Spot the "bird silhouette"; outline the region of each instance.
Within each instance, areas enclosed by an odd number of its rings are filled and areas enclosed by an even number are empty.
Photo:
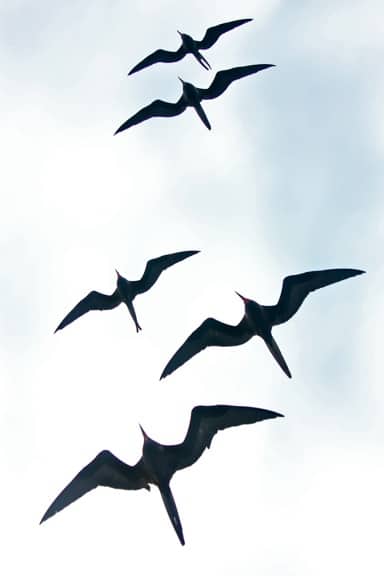
[[[160,379],[169,375],[195,355],[207,347],[212,346],[235,346],[243,344],[256,335],[262,338],[273,356],[286,375],[291,379],[291,373],[271,332],[273,326],[281,324],[289,320],[298,310],[309,293],[318,289],[363,273],[364,271],[353,269],[332,269],[328,270],[313,271],[286,277],[283,281],[279,302],[273,306],[264,306],[235,292],[243,300],[245,307],[245,313],[239,324],[235,326],[224,323],[212,318],[206,319],[187,339],[172,357],[162,372]]]
[[[124,301],[135,324],[137,333],[141,328],[137,319],[135,310],[133,305],[133,301],[136,296],[149,290],[157,280],[162,272],[169,267],[199,252],[197,249],[192,251],[186,251],[165,255],[148,261],[143,275],[141,279],[136,281],[130,281],[125,278],[116,270],[117,278],[117,286],[115,291],[110,295],[103,294],[96,291],[92,291],[84,298],[68,313],[55,330],[55,332],[63,328],[81,316],[92,310],[107,310],[115,308]]]
[[[224,23],[213,27],[208,28],[202,40],[198,41],[194,40],[190,35],[177,31],[181,38],[182,43],[177,51],[169,51],[161,49],[155,51],[141,61],[131,69],[128,75],[130,75],[156,63],[161,62],[167,63],[181,60],[188,53],[192,54],[201,65],[207,70],[212,69],[208,62],[199,52],[199,50],[205,50],[210,48],[218,39],[221,35],[235,28],[252,20],[251,17],[247,19],[242,19]]]
[[[190,466],[198,460],[206,448],[210,448],[213,437],[218,431],[234,426],[253,423],[271,418],[282,417],[279,413],[258,408],[221,405],[214,406],[198,406],[192,409],[188,431],[183,442],[177,445],[163,445],[151,439],[140,426],[144,439],[142,456],[138,462],[133,466],[128,465],[106,450],[99,453],[96,458],[83,468],[63,490],[51,504],[40,521],[43,522],[97,486],[103,486],[127,490],[150,489],[150,484],[156,485],[159,490],[169,517],[181,544],[185,544],[182,527],[177,508],[170,487],[171,478],[177,471]]]
[[[150,104],[140,110],[126,121],[116,130],[115,135],[133,126],[153,117],[169,117],[176,116],[185,111],[187,107],[193,107],[206,127],[210,130],[211,126],[205,113],[201,105],[201,101],[216,98],[222,94],[228,87],[234,81],[274,66],[273,64],[258,64],[233,68],[221,71],[217,73],[209,88],[205,89],[198,88],[191,84],[179,78],[182,83],[183,89],[182,95],[177,102],[173,103],[160,100],[155,100]]]

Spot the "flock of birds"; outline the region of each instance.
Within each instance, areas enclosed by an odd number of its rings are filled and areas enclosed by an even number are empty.
[[[206,449],[210,447],[213,437],[219,430],[283,416],[277,412],[259,408],[227,405],[197,406],[193,408],[187,433],[183,442],[177,445],[163,445],[150,438],[140,426],[144,439],[141,459],[133,466],[128,465],[106,450],[101,452],[73,478],[48,508],[41,520],[43,522],[97,486],[104,486],[127,490],[150,489],[150,484],[157,486],[172,524],[181,544],[185,544],[182,526],[170,486],[170,481],[176,472],[195,463]],[[243,344],[256,335],[262,338],[276,361],[287,376],[291,379],[291,372],[272,334],[272,328],[289,320],[298,310],[309,293],[321,288],[363,273],[363,270],[343,268],[307,272],[286,277],[283,281],[280,297],[276,305],[262,305],[235,292],[244,301],[244,316],[236,326],[229,325],[209,317],[193,332],[173,355],[163,370],[160,379],[169,375],[201,351],[210,346],[235,346]],[[126,304],[137,331],[141,330],[133,303],[136,296],[149,290],[166,269],[200,252],[195,249],[161,256],[148,261],[141,279],[134,281],[127,280],[116,269],[117,279],[116,289],[110,295],[91,290],[61,321],[55,332],[62,329],[89,311],[113,309],[122,303]],[[120,132],[154,116],[176,116],[189,106],[193,107],[207,128],[212,129],[201,104],[202,100],[215,98],[223,93],[232,82],[272,66],[271,64],[261,64],[234,68],[218,72],[208,89],[200,89],[182,80],[183,94],[175,104],[156,100],[123,123],[115,133]],[[207,71],[211,69],[210,64],[198,51],[210,48],[222,34],[252,20],[243,19],[225,23],[209,28],[201,41],[196,41],[189,35],[179,32],[182,44],[176,52],[157,50],[145,58],[130,71],[130,75],[159,62],[176,62],[190,52]]]

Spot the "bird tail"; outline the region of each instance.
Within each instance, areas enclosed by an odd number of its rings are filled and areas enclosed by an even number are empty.
[[[291,374],[289,369],[279,348],[276,342],[270,333],[264,340],[269,350],[279,365],[287,376],[291,379]]]
[[[193,53],[198,62],[207,70],[211,70],[211,67],[209,63],[202,54],[200,54],[197,50],[195,54],[195,52]]]
[[[211,126],[207,117],[201,105],[199,103],[195,108],[196,111],[202,121],[206,127],[210,130],[211,130]]]
[[[163,484],[159,486],[160,492],[169,517],[176,532],[180,542],[183,546],[185,543],[181,522],[178,513],[176,505],[169,484]]]

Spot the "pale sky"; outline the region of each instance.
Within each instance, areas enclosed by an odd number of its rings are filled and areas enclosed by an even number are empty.
[[[121,573],[188,575],[199,574],[285,576],[382,575],[383,459],[383,390],[381,373],[384,213],[382,164],[384,155],[383,4],[378,0],[295,0],[157,2],[6,0],[0,1],[1,187],[3,202],[1,218],[0,395],[2,547],[1,574],[63,575]],[[39,527],[40,517],[65,485],[103,448],[130,464],[137,462],[142,446],[139,422],[156,441],[173,444],[183,440],[193,405],[219,403],[256,406],[284,413],[286,418],[220,432],[196,465],[177,474],[171,484],[183,526],[186,546],[181,548],[156,489],[131,493],[99,487]],[[238,348],[207,349],[160,383],[160,372],[181,343],[208,315],[233,325],[243,316],[243,305],[234,290],[265,304],[275,304],[285,275],[332,267],[365,269],[368,273],[311,294],[295,317],[273,331],[294,378],[288,380],[258,337]],[[139,278],[148,259],[179,250],[202,251],[165,272],[151,291],[134,301],[142,331],[138,335],[126,309],[90,313],[53,336],[53,331],[70,309],[92,289],[111,294],[115,286],[115,267],[130,280]],[[221,97],[203,104],[213,129],[209,132],[190,108],[177,118],[153,119],[112,137],[118,125],[156,98],[177,101],[182,91],[177,76],[205,88],[219,69],[269,62],[277,66],[235,83]],[[255,20],[225,35],[205,54],[214,71],[208,73],[190,56],[174,64],[158,64],[127,78],[130,68],[156,48],[178,49],[178,29],[201,39],[207,27],[241,17]]]

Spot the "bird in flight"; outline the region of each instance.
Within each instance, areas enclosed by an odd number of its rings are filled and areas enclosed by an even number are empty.
[[[181,96],[178,101],[174,103],[161,100],[155,100],[150,104],[140,110],[126,121],[115,131],[114,135],[153,117],[169,117],[176,116],[185,111],[187,107],[193,107],[206,127],[211,131],[211,126],[205,113],[201,105],[201,100],[207,100],[216,98],[222,94],[229,86],[234,81],[274,66],[273,64],[260,64],[237,67],[217,72],[214,79],[208,89],[197,88],[192,84],[178,78],[182,83],[183,91]]]
[[[133,466],[128,465],[106,450],[99,453],[96,458],[83,468],[63,490],[51,504],[41,519],[40,524],[94,488],[101,486],[127,490],[150,489],[150,484],[156,485],[159,490],[169,517],[181,544],[185,544],[182,526],[174,499],[170,487],[170,482],[173,476],[177,471],[190,466],[198,460],[206,448],[210,448],[213,437],[219,431],[230,427],[253,423],[264,420],[284,416],[279,413],[258,408],[223,405],[199,406],[193,408],[187,433],[183,442],[177,445],[163,445],[151,439],[140,426],[144,439],[142,455],[139,461]]]
[[[160,379],[169,375],[195,355],[210,346],[235,346],[243,344],[256,335],[262,338],[273,356],[286,375],[291,379],[291,373],[276,342],[271,333],[273,326],[281,324],[289,320],[298,310],[309,293],[318,289],[363,273],[365,271],[353,269],[328,269],[330,270],[313,271],[286,277],[283,281],[281,293],[277,304],[272,306],[264,306],[235,292],[243,300],[245,307],[245,313],[239,324],[235,326],[224,323],[212,318],[206,319],[187,339],[172,357],[162,372]]]
[[[198,41],[194,40],[190,35],[177,31],[181,38],[182,43],[177,51],[169,51],[161,49],[155,51],[141,61],[131,69],[128,75],[130,75],[156,63],[161,62],[169,63],[181,60],[188,53],[192,54],[201,65],[208,71],[211,67],[206,59],[200,54],[199,50],[205,50],[210,48],[218,39],[221,35],[235,28],[252,20],[251,17],[247,19],[242,19],[224,23],[213,27],[208,28],[202,40]]]
[[[186,251],[165,255],[148,261],[143,275],[141,279],[136,281],[130,281],[125,278],[116,270],[117,278],[117,286],[115,291],[110,295],[103,294],[93,290],[75,306],[65,317],[58,326],[55,331],[60,330],[81,316],[92,310],[107,310],[112,309],[124,302],[135,324],[137,333],[141,328],[137,319],[135,310],[133,304],[133,300],[137,295],[145,292],[151,288],[165,269],[199,252],[198,250]]]

